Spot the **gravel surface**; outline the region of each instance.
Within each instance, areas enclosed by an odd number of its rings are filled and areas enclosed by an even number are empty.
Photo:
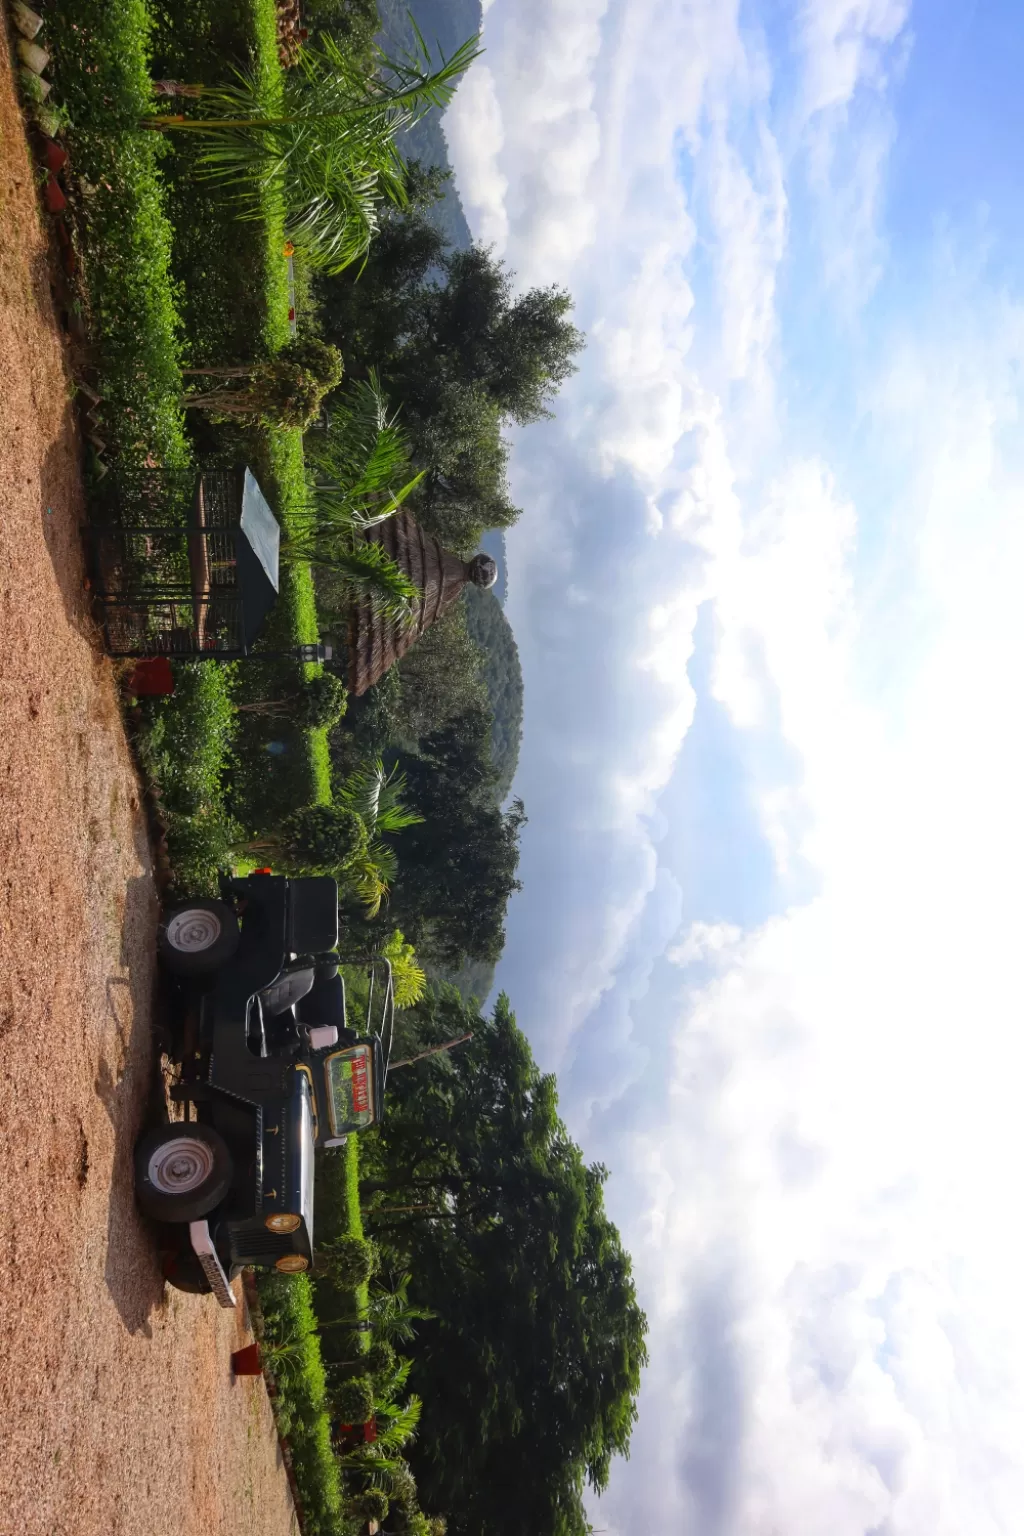
[[[99,652],[85,602],[79,534],[83,498],[62,339],[51,304],[45,239],[6,50],[0,37],[0,938],[0,1415],[4,1444],[1,1530],[28,1536],[283,1536],[298,1529],[262,1380],[232,1380],[230,1352],[249,1339],[242,1314],[163,1288],[150,1233],[135,1212],[131,1185],[131,1151],[140,1123],[161,1097],[149,1023],[156,900],[138,787],[119,716],[112,666]]]

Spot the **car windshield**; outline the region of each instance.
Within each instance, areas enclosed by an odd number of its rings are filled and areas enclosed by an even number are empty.
[[[338,1135],[370,1126],[374,1119],[373,1086],[373,1069],[370,1046],[362,1044],[334,1053],[326,1060],[326,1076],[329,1094],[329,1112],[334,1134]]]

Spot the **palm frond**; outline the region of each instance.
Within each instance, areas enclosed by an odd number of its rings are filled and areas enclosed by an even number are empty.
[[[335,803],[344,805],[359,814],[371,832],[394,832],[409,826],[422,823],[423,817],[406,807],[402,799],[406,786],[406,778],[396,765],[390,772],[386,772],[382,759],[377,758],[353,771],[335,794]]]
[[[414,1435],[419,1424],[422,1412],[422,1401],[418,1396],[412,1395],[401,1409],[394,1413],[388,1412],[388,1424],[382,1429],[378,1426],[377,1443],[386,1451],[397,1451],[403,1449]]]
[[[367,599],[376,611],[399,622],[408,618],[421,592],[379,543],[358,539],[347,542],[332,531],[314,528],[306,530],[301,529],[282,546],[282,553],[286,558],[299,559],[334,573],[358,596]]]
[[[371,370],[367,380],[357,382],[343,395],[325,439],[311,444],[307,455],[318,477],[312,489],[319,505],[331,519],[365,529],[378,523],[395,511],[423,479],[423,472],[401,483],[409,470],[410,448],[397,422],[397,412],[390,412],[377,375]]]

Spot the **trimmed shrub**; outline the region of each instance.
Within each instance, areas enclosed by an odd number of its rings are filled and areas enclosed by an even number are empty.
[[[335,1285],[341,1289],[355,1289],[368,1281],[375,1267],[376,1255],[374,1246],[367,1240],[350,1233],[339,1237],[319,1251],[317,1256]]]
[[[396,1351],[386,1340],[376,1340],[364,1356],[366,1368],[374,1378],[389,1375],[395,1370],[397,1360]]]
[[[294,722],[304,728],[331,729],[345,715],[348,703],[348,691],[338,678],[325,671],[305,681],[293,715]]]
[[[335,874],[346,867],[366,848],[367,832],[365,825],[358,814],[345,808],[328,805],[313,805],[294,813],[283,822],[277,840],[284,858],[292,867],[314,873]]]
[[[363,1424],[369,1419],[373,1411],[373,1397],[372,1382],[368,1376],[363,1376],[341,1383],[332,1394],[332,1406],[341,1422],[347,1424]]]
[[[386,1518],[389,1508],[389,1501],[387,1495],[379,1489],[371,1489],[359,1495],[352,1501],[355,1509],[368,1521],[375,1520],[379,1522]]]

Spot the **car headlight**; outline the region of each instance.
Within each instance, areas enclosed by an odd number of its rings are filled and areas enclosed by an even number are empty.
[[[276,1261],[275,1269],[283,1273],[299,1273],[304,1271],[308,1268],[309,1262],[305,1256],[300,1254],[284,1254]]]
[[[265,1218],[265,1227],[276,1234],[289,1234],[297,1230],[301,1224],[301,1217],[293,1213],[272,1213]]]

